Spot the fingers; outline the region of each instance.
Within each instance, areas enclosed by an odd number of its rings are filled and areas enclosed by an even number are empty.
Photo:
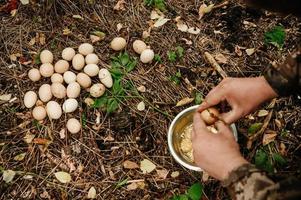
[[[204,121],[202,119],[200,113],[196,112],[195,113],[193,119],[193,129],[196,131],[204,129],[206,129],[206,125]]]
[[[210,107],[214,106],[218,104],[222,101],[225,100],[224,91],[221,86],[218,85],[218,86],[211,90],[206,97],[203,103],[199,106],[198,111],[199,112],[201,112],[206,109]]]
[[[230,112],[220,114],[221,119],[227,124],[231,124],[235,122],[242,117],[243,117],[242,114],[241,110],[236,106],[234,105],[232,109],[233,110],[228,111]]]
[[[216,122],[215,125],[217,127],[219,134],[220,134],[232,139],[235,139],[233,134],[230,128],[228,127],[230,126],[228,126],[221,121],[220,120]]]

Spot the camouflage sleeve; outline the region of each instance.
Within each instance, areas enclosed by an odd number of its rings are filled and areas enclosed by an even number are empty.
[[[228,189],[230,195],[233,200],[286,200],[301,199],[301,183],[300,179],[294,178],[290,178],[280,182],[276,183],[269,179],[264,172],[258,169],[254,165],[248,164],[244,164],[230,173],[228,178],[222,182],[222,185]]]
[[[271,68],[267,71],[264,75],[269,84],[270,84],[277,94],[281,96],[285,96],[293,94],[296,94],[301,95],[301,62],[301,49],[298,50],[298,51],[293,54],[289,55],[284,63]]]

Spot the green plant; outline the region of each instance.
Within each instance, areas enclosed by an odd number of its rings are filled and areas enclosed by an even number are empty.
[[[281,26],[275,26],[274,28],[264,34],[264,40],[265,44],[271,44],[275,46],[280,49],[283,47],[285,39],[286,34],[284,28]]]
[[[166,7],[165,0],[144,0],[144,4],[149,7],[153,7],[158,9],[163,12],[166,11]]]
[[[169,79],[173,82],[178,85],[178,83],[179,85],[181,81],[180,80],[180,79],[182,76],[180,71],[179,71],[174,75],[172,75]]]
[[[195,104],[199,105],[200,104],[201,104],[203,100],[203,97],[202,93],[198,92],[196,93],[195,94]]]
[[[200,183],[196,183],[194,184],[187,190],[185,194],[175,195],[169,200],[200,200],[202,196],[203,192],[203,187]]]
[[[267,153],[267,152],[264,148],[260,148],[262,149],[257,150],[254,159],[256,167],[257,167],[270,173],[272,173],[275,171],[275,167],[281,167],[285,166],[287,162],[286,161],[279,153]]]
[[[162,63],[162,60],[160,55],[156,54],[155,53],[154,59],[156,62],[161,63]]]
[[[175,51],[169,51],[167,52],[168,60],[172,62],[174,62],[178,59],[183,57],[184,53],[184,49],[180,46],[177,46]]]
[[[260,130],[263,124],[261,123],[255,123],[251,125],[248,129],[248,134],[253,134]]]
[[[84,112],[82,115],[82,127],[86,127],[87,120],[86,115]]]

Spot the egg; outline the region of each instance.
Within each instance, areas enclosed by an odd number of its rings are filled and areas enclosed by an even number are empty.
[[[207,125],[211,125],[215,123],[217,121],[218,121],[220,113],[219,112],[216,108],[210,107],[212,108],[209,108],[205,110],[200,113],[201,115],[201,117]]]
[[[58,119],[60,118],[62,114],[62,110],[60,106],[57,102],[53,101],[49,101],[46,106],[46,110],[47,114],[50,119]]]
[[[62,58],[67,61],[71,61],[72,60],[76,53],[74,49],[70,47],[66,48],[62,51]]]
[[[139,40],[135,40],[133,43],[133,48],[136,53],[141,54],[146,48],[147,50],[147,46],[143,41]]]
[[[80,90],[81,90],[80,86],[77,82],[74,82],[70,83],[67,87],[67,96],[70,98],[77,98],[80,94]]]
[[[86,65],[87,64],[98,64],[99,60],[98,56],[96,54],[92,53],[93,54],[88,54],[85,58]]]
[[[35,82],[40,80],[41,76],[40,71],[38,69],[34,68],[32,69],[30,69],[28,73],[28,76],[31,81]]]
[[[72,61],[72,65],[75,70],[81,70],[85,65],[85,60],[84,56],[80,54],[77,54],[73,57]]]
[[[79,53],[86,56],[87,55],[93,53],[94,49],[94,48],[91,44],[87,43],[84,43],[80,45],[78,49]]]
[[[52,97],[51,86],[48,84],[43,84],[39,89],[38,93],[39,95],[40,100],[44,102],[48,102]]]
[[[53,61],[53,56],[52,52],[51,52],[48,50],[43,50],[40,54],[40,59],[41,63],[52,63]]]
[[[81,130],[81,126],[80,122],[76,119],[74,118],[72,118],[68,120],[66,125],[69,132],[73,134],[77,133]]]
[[[33,91],[29,91],[25,93],[24,98],[24,103],[25,107],[30,108],[34,106],[38,98],[37,99],[37,94]]]
[[[99,67],[95,64],[89,64],[85,66],[84,71],[85,73],[91,77],[96,76],[97,76],[97,75],[99,72]]]
[[[99,78],[102,84],[103,83],[107,88],[111,88],[113,85],[113,81],[112,77],[110,73],[107,69],[103,68],[99,71]]]
[[[40,74],[44,77],[52,77],[50,76],[54,73],[54,69],[52,64],[48,63],[45,63],[41,65],[40,68]]]
[[[102,96],[105,92],[105,86],[103,84],[99,83],[92,85],[91,89],[90,87],[90,92],[91,96],[96,98]]]
[[[51,91],[54,97],[61,99],[66,97],[66,89],[63,84],[59,83],[53,83],[51,86]]]
[[[87,74],[83,73],[78,73],[80,74],[77,74],[76,80],[83,88],[87,88],[91,86],[91,81],[92,83],[91,79]]]
[[[62,74],[67,71],[68,71],[69,67],[69,63],[65,60],[60,60],[56,62],[54,66],[55,73],[56,72]]]
[[[51,82],[54,83],[63,83],[64,81],[63,76],[61,74],[55,73],[51,76]]]
[[[121,37],[117,37],[115,38],[111,41],[111,42],[110,46],[113,50],[118,51],[122,50],[126,47],[127,43],[125,39]]]
[[[64,81],[68,84],[69,84],[76,81],[76,74],[71,71],[68,71],[64,73],[63,76]]]
[[[146,49],[141,53],[140,57],[140,61],[143,63],[148,63],[152,62],[152,61],[154,57],[154,51],[150,49]]]
[[[46,118],[47,113],[46,112],[45,108],[41,106],[38,106],[34,108],[32,112],[32,114],[33,118],[39,121],[40,121]]]
[[[70,98],[71,99],[67,99],[63,104],[62,108],[65,113],[69,113],[73,112],[77,109],[78,105],[78,101],[76,99]]]

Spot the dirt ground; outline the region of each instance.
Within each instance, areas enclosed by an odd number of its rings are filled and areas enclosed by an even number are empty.
[[[171,121],[181,110],[194,104],[176,107],[177,102],[186,97],[194,97],[196,92],[205,95],[223,79],[204,58],[205,50],[213,55],[223,54],[228,60],[220,65],[228,75],[235,77],[251,77],[260,75],[274,63],[281,63],[287,54],[293,51],[300,42],[301,30],[301,22],[292,16],[279,16],[275,14],[249,8],[233,0],[223,7],[218,7],[199,20],[198,10],[203,1],[195,0],[167,0],[165,18],[173,19],[179,16],[190,26],[197,27],[202,31],[197,35],[180,32],[172,20],[158,28],[153,28],[146,42],[162,58],[162,63],[143,64],[139,62],[136,67],[125,79],[132,81],[135,87],[146,86],[146,92],[141,94],[146,104],[146,111],[137,111],[136,106],[142,99],[136,98],[125,98],[117,111],[110,115],[99,109],[88,107],[83,100],[89,95],[82,92],[79,101],[80,109],[74,113],[65,115],[59,120],[50,122],[48,119],[39,124],[31,118],[30,109],[24,108],[23,97],[26,91],[31,90],[37,91],[40,83],[51,82],[43,79],[37,84],[30,81],[27,77],[28,70],[38,66],[34,61],[39,52],[44,49],[50,49],[57,59],[64,48],[70,46],[76,48],[83,42],[90,42],[90,34],[94,31],[103,31],[106,35],[105,39],[94,44],[96,51],[103,63],[110,64],[112,55],[119,55],[109,48],[110,41],[117,36],[125,37],[130,45],[136,39],[141,39],[143,31],[148,30],[152,8],[145,6],[141,0],[126,0],[125,9],[118,11],[113,9],[117,2],[116,0],[87,1],[49,0],[40,2],[33,1],[28,5],[19,4],[15,15],[5,12],[3,6],[8,2],[0,1],[0,88],[0,95],[9,94],[17,98],[10,102],[0,102],[0,172],[10,169],[18,172],[13,181],[7,184],[0,177],[0,199],[85,199],[89,188],[94,186],[97,192],[97,199],[169,199],[175,194],[183,193],[194,183],[200,180],[204,188],[204,199],[229,199],[225,189],[214,179],[202,180],[201,174],[188,170],[177,164],[168,151],[167,142],[167,130]],[[301,168],[300,99],[293,97],[277,98],[273,107],[268,103],[261,108],[271,113],[266,130],[255,139],[251,148],[247,148],[249,126],[257,122],[263,122],[268,117],[257,117],[257,111],[236,123],[239,131],[239,143],[244,156],[253,164],[256,151],[265,148],[269,154],[279,153],[287,160],[284,166],[274,166],[277,178],[291,175],[300,176]],[[264,33],[276,25],[282,25],[286,31],[286,39],[282,50],[264,44]],[[124,169],[123,162],[129,160],[139,164],[142,159],[151,160],[159,170],[166,170],[170,173],[163,178],[155,171],[144,175],[140,169]],[[64,127],[69,116],[74,116],[86,124],[79,134],[68,134],[62,140],[59,133]],[[57,181],[53,174],[58,171],[71,171],[72,181],[68,184],[63,184]],[[167,51],[174,50],[178,46],[184,47],[184,57],[174,62],[168,60]],[[39,138],[51,141],[49,145],[24,142],[24,136],[30,133]],[[277,133],[275,140],[263,148],[262,139],[266,131]],[[174,75],[181,71],[180,83],[176,84],[168,78]],[[131,191],[127,186],[134,182],[141,183],[137,189]],[[132,57],[138,57],[129,44],[126,50]],[[250,56],[244,51],[249,48],[255,48],[255,53]],[[95,128],[96,115],[100,115],[101,125]],[[15,156],[25,152],[24,159],[16,160]],[[237,45],[241,47],[241,57],[235,50]],[[179,171],[179,176],[172,178],[171,173]],[[120,23],[124,26],[119,32],[116,26]],[[69,35],[62,34],[66,28],[70,30]],[[224,2],[217,0],[212,0],[217,5]],[[84,19],[76,19],[72,15],[79,15]],[[30,43],[31,39],[37,37],[35,44]],[[25,179],[24,174],[31,174],[31,178]],[[120,183],[127,179],[127,183],[119,187]],[[70,170],[73,165],[75,170]]]

